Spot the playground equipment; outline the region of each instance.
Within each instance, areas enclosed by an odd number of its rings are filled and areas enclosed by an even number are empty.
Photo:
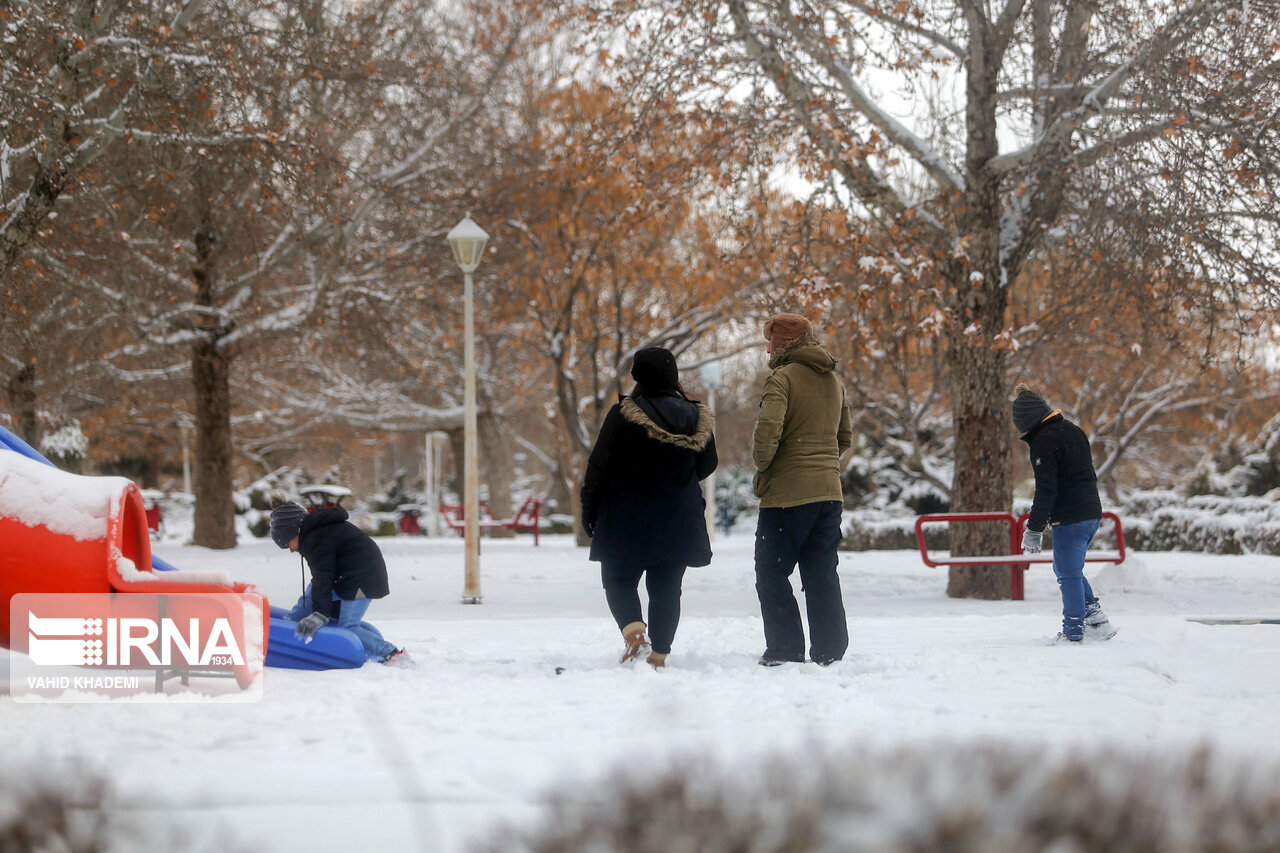
[[[915,525],[917,543],[924,563],[931,567],[954,565],[1010,565],[1011,600],[1024,600],[1024,572],[1031,563],[1053,563],[1052,554],[1031,555],[1021,552],[1021,543],[1029,515],[1025,513],[1019,517],[1006,513],[948,513],[926,514],[917,518]],[[937,556],[930,553],[927,547],[924,526],[931,523],[970,523],[1006,521],[1009,526],[1010,554],[995,556]],[[1123,533],[1119,517],[1112,512],[1104,512],[1101,518],[1113,521],[1117,546],[1117,551],[1089,551],[1084,562],[1107,562],[1115,564],[1123,563],[1126,553]]]
[[[142,494],[135,484],[123,478],[82,476],[61,471],[22,439],[0,426],[0,580],[0,644],[9,648],[10,624],[9,600],[17,593],[110,592],[168,593],[228,592],[252,594],[261,600],[266,666],[310,670],[361,667],[367,658],[356,636],[337,626],[321,627],[310,644],[295,638],[296,623],[288,620],[251,585],[233,582],[220,573],[180,571],[151,552],[148,521]],[[252,680],[253,671],[237,672],[237,680]]]
[[[342,506],[342,500],[352,495],[350,489],[342,486],[327,484],[319,484],[299,487],[299,491],[310,511],[321,508],[335,506]]]
[[[535,548],[539,543],[541,498],[530,496],[511,519],[495,519],[486,504],[479,504],[480,514],[479,526],[481,530],[502,527],[518,532],[532,532]],[[439,508],[446,525],[461,536],[465,534],[465,513],[463,505],[441,504]]]
[[[150,550],[150,538],[142,496],[133,482],[117,477],[86,477],[59,470],[10,432],[0,427],[0,446],[9,452],[0,452],[0,562],[0,644],[11,647],[10,598],[19,593],[148,593],[181,595],[187,593],[234,593],[261,613],[265,643],[267,620],[265,599],[251,586],[208,573],[183,573],[155,571]],[[261,667],[260,658],[250,657],[235,671],[236,680],[243,688],[251,684]]]

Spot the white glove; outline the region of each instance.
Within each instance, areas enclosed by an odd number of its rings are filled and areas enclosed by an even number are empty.
[[[1034,531],[1030,529],[1026,529],[1022,541],[1022,549],[1025,554],[1039,554],[1042,550],[1042,543],[1043,531]]]

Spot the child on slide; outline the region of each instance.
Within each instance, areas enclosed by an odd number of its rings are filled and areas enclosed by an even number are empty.
[[[404,647],[398,647],[360,625],[371,603],[390,594],[384,558],[374,540],[349,521],[347,510],[336,506],[320,508],[310,513],[298,503],[287,501],[284,494],[277,492],[271,495],[270,536],[280,548],[301,554],[310,569],[311,581],[287,618],[297,622],[296,635],[309,643],[319,628],[329,622],[333,602],[337,605],[336,622],[359,639],[368,658],[393,666],[413,665]]]

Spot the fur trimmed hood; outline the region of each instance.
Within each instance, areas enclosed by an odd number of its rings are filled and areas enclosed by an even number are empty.
[[[621,399],[620,414],[627,421],[642,427],[650,438],[663,443],[697,452],[702,451],[707,445],[713,433],[713,423],[711,413],[704,403],[690,401],[697,409],[697,424],[694,434],[686,435],[670,432],[657,424],[631,397]]]

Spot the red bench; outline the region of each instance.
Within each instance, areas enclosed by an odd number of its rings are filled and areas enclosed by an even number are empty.
[[[930,567],[954,565],[1010,565],[1011,600],[1024,600],[1023,572],[1033,563],[1053,563],[1052,550],[1042,556],[1030,555],[1021,552],[1021,541],[1030,515],[1026,513],[1017,518],[1010,513],[985,513],[950,513],[926,514],[918,517],[915,524],[917,542],[924,564]],[[933,555],[927,548],[924,527],[926,523],[986,522],[1003,521],[1009,524],[1010,555],[953,557]],[[1102,512],[1102,518],[1114,522],[1117,551],[1089,551],[1084,562],[1109,562],[1117,565],[1124,562],[1126,555],[1125,543],[1120,518],[1113,512]]]
[[[530,496],[511,519],[496,519],[486,504],[479,504],[480,514],[478,525],[480,529],[504,527],[515,532],[532,532],[535,546],[539,544],[541,498]],[[464,506],[459,504],[441,504],[439,509],[446,525],[460,535],[465,535],[465,513]]]

